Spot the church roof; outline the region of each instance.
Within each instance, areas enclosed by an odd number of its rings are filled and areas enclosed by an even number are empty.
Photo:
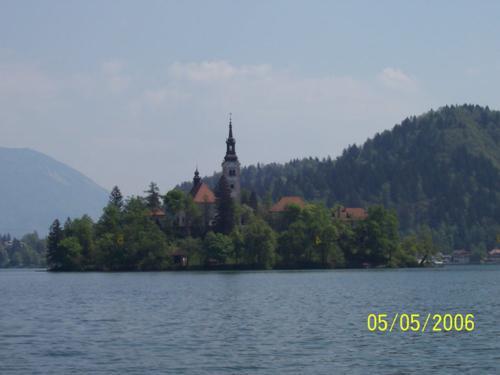
[[[278,202],[271,207],[270,212],[282,212],[286,210],[287,206],[292,205],[296,205],[302,208],[306,205],[304,201],[301,197],[297,196],[286,196],[281,198]]]
[[[203,182],[200,183],[193,187],[190,193],[193,198],[194,203],[215,203],[215,196],[214,194],[207,184]]]

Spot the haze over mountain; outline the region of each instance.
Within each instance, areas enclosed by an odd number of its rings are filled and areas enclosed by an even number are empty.
[[[45,235],[52,221],[58,217],[62,222],[68,217],[76,217],[87,213],[94,218],[98,217],[107,200],[107,191],[79,172],[68,166],[44,154],[30,149],[10,148],[0,147],[0,233],[8,233],[17,236],[36,230],[41,235]]]
[[[337,203],[349,206],[366,206],[380,204],[397,210],[403,232],[413,231],[424,225],[432,228],[436,242],[443,248],[453,248],[478,246],[483,248],[494,246],[500,231],[500,112],[473,105],[447,106],[416,117],[407,118],[400,124],[369,139],[362,146],[350,145],[337,160],[312,158],[292,161],[283,165],[276,164],[249,166],[242,169],[241,182],[243,188],[256,191],[261,197],[275,200],[284,195],[300,195],[310,201],[321,200],[331,206]],[[215,186],[217,175],[205,179],[211,186]],[[187,188],[189,183],[181,186]]]

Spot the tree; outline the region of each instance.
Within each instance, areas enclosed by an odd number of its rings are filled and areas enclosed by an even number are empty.
[[[0,268],[7,267],[9,264],[9,256],[5,248],[0,244]]]
[[[82,247],[76,237],[71,236],[62,239],[59,243],[58,247],[60,252],[61,260],[60,269],[66,271],[72,271],[81,270],[81,259]]]
[[[115,185],[112,190],[110,194],[109,201],[109,203],[113,205],[120,210],[123,208],[123,197],[121,192],[118,186]]]
[[[231,191],[226,179],[223,174],[220,179],[215,192],[216,198],[216,202],[217,212],[215,220],[215,230],[220,233],[229,234],[233,229],[235,225],[235,209],[234,202],[231,196]]]
[[[92,220],[88,215],[85,215],[80,218],[74,219],[69,226],[68,230],[65,228],[65,237],[73,236],[78,239],[78,241],[81,246],[81,258],[80,260],[82,269],[93,269],[95,266],[96,260],[94,236],[94,224]],[[109,203],[112,205],[116,207],[113,203]]]
[[[49,234],[47,240],[47,266],[49,270],[59,270],[63,265],[63,255],[60,247],[60,243],[63,238],[63,232],[60,223],[58,219],[55,219],[50,228]]]
[[[306,225],[302,219],[298,219],[289,226],[287,230],[283,231],[279,236],[278,241],[278,253],[280,257],[280,262],[283,267],[297,267],[304,263],[305,254],[308,244],[308,239],[306,235]]]
[[[243,227],[243,238],[244,262],[249,265],[260,268],[269,269],[275,264],[276,237],[274,232],[270,226],[265,221],[255,216],[248,224]]]
[[[191,235],[198,236],[205,232],[205,222],[208,226],[209,216],[209,212],[203,212],[193,201],[191,196],[178,189],[172,189],[163,198],[165,210],[168,214],[167,226],[171,228],[171,232],[181,237],[186,235],[189,236]],[[181,226],[179,222],[179,217],[184,218]],[[204,208],[209,209],[206,205]]]
[[[185,197],[185,193],[181,190],[177,189],[173,189],[169,191],[163,198],[164,206],[167,212],[171,213],[175,215],[179,213],[180,211],[184,209]]]
[[[255,211],[257,211],[258,207],[258,200],[257,195],[255,191],[252,191],[249,200],[249,206]]]
[[[150,220],[148,213],[149,205],[139,198],[133,198],[128,200],[127,204],[123,212],[123,237],[122,241],[119,268],[127,270],[158,270],[167,268],[170,262],[169,249],[165,235],[154,221]]]
[[[430,261],[432,257],[437,253],[437,249],[433,241],[432,232],[428,226],[421,226],[417,232],[417,256],[420,260],[419,265],[423,265]]]
[[[161,203],[160,202],[160,197],[159,188],[157,184],[153,182],[151,182],[148,189],[144,192],[147,193],[147,194],[145,198],[147,203],[148,208],[151,210],[160,208]]]
[[[220,233],[209,232],[206,236],[203,245],[205,264],[209,264],[213,262],[220,264],[224,264],[233,252],[233,245],[232,241],[230,237]]]
[[[355,229],[356,236],[359,248],[362,256],[358,261],[367,262],[373,266],[390,264],[393,256],[398,250],[399,243],[398,222],[397,217],[393,211],[389,211],[381,206],[374,206],[369,208],[368,213],[368,218],[360,223]]]

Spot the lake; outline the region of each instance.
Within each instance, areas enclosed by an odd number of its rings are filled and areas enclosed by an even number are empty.
[[[132,374],[155,373],[190,374],[398,374],[402,373],[485,374],[500,373],[500,266],[448,266],[436,269],[220,272],[98,273],[50,273],[33,270],[0,270],[0,374]],[[370,313],[404,313],[474,313],[476,329],[472,332],[368,332],[366,316]]]

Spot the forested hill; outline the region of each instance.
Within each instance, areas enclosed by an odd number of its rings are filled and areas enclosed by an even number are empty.
[[[274,200],[283,195],[300,195],[309,200],[321,200],[330,205],[338,203],[348,206],[364,206],[379,204],[395,208],[399,215],[402,231],[407,232],[425,224],[432,228],[436,239],[442,247],[453,248],[478,246],[483,248],[495,245],[495,238],[500,228],[500,112],[472,105],[446,106],[419,116],[406,119],[392,129],[376,135],[361,146],[349,146],[336,160],[311,158],[292,161],[283,165],[275,164],[245,167],[242,171],[242,188],[254,190],[263,198],[270,194]],[[216,175],[206,179],[214,187]]]

